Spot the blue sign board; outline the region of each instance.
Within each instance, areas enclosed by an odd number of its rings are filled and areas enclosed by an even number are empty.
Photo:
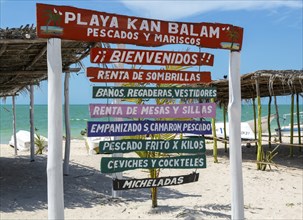
[[[104,122],[98,122],[92,121],[87,123],[87,137],[112,136],[121,136],[144,135],[152,134],[171,133],[186,133],[202,135],[208,134],[212,134],[212,129],[210,121],[126,121]]]

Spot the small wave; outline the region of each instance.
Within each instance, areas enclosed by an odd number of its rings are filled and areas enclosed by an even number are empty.
[[[84,119],[77,118],[73,119],[70,119],[70,121],[88,121],[88,119]]]
[[[8,112],[11,112],[9,109],[3,106],[2,107],[3,109]]]

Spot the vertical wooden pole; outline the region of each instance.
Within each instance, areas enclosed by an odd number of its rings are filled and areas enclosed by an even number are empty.
[[[225,153],[227,153],[227,140],[226,125],[226,114],[227,112],[226,105],[224,102],[223,107],[223,114],[224,128],[224,142],[225,140],[224,145],[225,149]]]
[[[35,150],[35,136],[34,119],[34,85],[31,85],[30,88],[30,140],[31,144],[30,151],[30,160],[32,163],[35,159],[34,160]]]
[[[65,152],[64,159],[63,174],[65,175],[69,175],[69,169],[70,151],[70,146],[71,138],[70,125],[69,106],[69,84],[70,72],[66,72],[65,74],[64,87],[64,109],[65,115],[64,113],[65,125],[65,130],[66,134],[65,143]]]
[[[254,122],[254,137],[256,141],[257,139],[257,126],[256,113],[256,109],[255,98],[252,98],[253,104],[253,108]],[[255,143],[256,149],[256,154],[257,152],[257,140]]]
[[[290,115],[291,113],[290,118],[290,144],[291,144],[295,143],[293,142],[294,136],[294,94],[292,94],[291,97],[291,111]],[[290,157],[293,157],[293,146],[290,146]]]
[[[256,78],[256,89],[257,95],[258,113],[258,128],[257,149],[257,162],[261,162],[262,160],[263,153],[262,144],[262,138],[261,115],[261,102],[260,93],[259,82],[259,78]],[[257,169],[260,170],[261,168],[261,164],[259,163],[257,163]]]
[[[12,96],[12,102],[13,118],[13,132],[14,144],[14,148],[15,156],[17,156],[17,144],[16,129],[16,109],[15,100],[15,96]]]
[[[121,191],[112,190],[112,197],[116,198],[118,197],[122,197],[122,191],[120,190]],[[113,178],[122,179],[123,177],[123,172],[118,172],[114,174],[113,173]],[[120,49],[126,49],[125,44],[117,44],[117,48]],[[123,157],[123,153],[115,153],[111,156],[114,157]],[[114,66],[116,66],[116,68],[123,68],[124,66],[124,64],[122,63],[118,63]],[[114,102],[115,104],[119,104],[121,103],[121,99],[115,99]],[[120,139],[120,137],[116,137],[113,139],[118,140]],[[121,85],[119,83],[115,83],[116,87],[117,86]],[[117,118],[116,120],[123,120],[118,118]]]
[[[297,119],[298,135],[298,144],[301,145],[301,135],[300,120],[300,116],[299,101],[299,93],[297,93],[296,96],[296,105]],[[300,146],[299,149],[300,153],[302,150],[302,149]]]
[[[229,124],[230,155],[231,175],[231,191],[232,195],[231,208],[232,219],[244,219],[244,209],[243,186],[242,163],[241,135],[241,94],[240,71],[240,52],[232,51],[230,53],[229,78],[229,106],[228,110]]]
[[[273,97],[269,96],[268,109],[268,118],[267,122],[268,126],[268,139],[269,147],[271,150],[271,106],[272,98]]]
[[[152,207],[153,208],[159,207],[158,206],[157,194],[158,190],[157,187],[152,187],[151,190]],[[155,178],[153,179],[157,178],[157,169],[152,169],[151,168],[150,173],[151,178]],[[151,152],[151,158],[155,158],[156,153],[155,152]]]
[[[278,109],[277,100],[276,96],[274,96],[274,101],[276,113],[276,117],[278,129],[279,142],[282,143],[281,127],[280,124],[279,113]]]
[[[213,142],[213,151],[214,163],[218,163],[217,152],[217,143],[216,128],[215,123],[216,119],[214,118],[211,119],[212,126]],[[211,98],[211,102],[215,102],[215,99],[213,98]]]
[[[48,212],[48,219],[64,219],[64,207],[63,184],[63,176],[62,153],[62,69],[61,46],[61,39],[53,38],[47,40],[47,54],[48,76],[48,149],[47,172]]]

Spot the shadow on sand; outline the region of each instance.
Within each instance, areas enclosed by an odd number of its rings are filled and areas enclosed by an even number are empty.
[[[0,157],[0,168],[1,172],[0,179],[0,212],[29,211],[33,211],[39,209],[47,209],[47,176],[46,172],[47,160],[46,156],[36,156],[35,162],[30,162],[28,157],[20,156],[13,158]],[[112,181],[110,176],[102,175],[99,170],[79,164],[70,162],[70,176],[64,176],[64,196],[65,208],[78,208],[76,207],[89,208],[98,205],[105,205],[119,206],[120,202],[127,203],[130,201],[141,201],[150,200],[150,189],[140,189],[123,191],[123,198],[112,198]],[[194,195],[184,194],[172,189],[164,188],[160,189],[157,197],[162,200],[173,198],[196,197],[199,195]]]
[[[18,211],[34,211],[38,209],[47,209],[47,176],[46,171],[47,159],[45,155],[36,157],[35,162],[30,162],[29,157],[19,156],[15,158],[7,157],[0,157],[0,212],[7,213]],[[123,198],[112,198],[112,184],[111,177],[106,175],[102,175],[99,170],[72,162],[70,164],[70,176],[64,176],[64,196],[65,208],[88,208],[100,205],[122,206],[132,201],[143,201],[150,200],[150,189],[140,189],[123,191]],[[169,187],[167,188],[162,188],[158,192],[158,198],[162,200],[163,206],[160,206],[156,209],[152,209],[150,214],[157,214],[163,212],[171,212],[176,210],[180,210],[177,217],[181,218],[187,216],[194,218],[201,215],[206,217],[215,216],[219,218],[230,218],[230,216],[226,215],[226,211],[231,209],[229,205],[209,204],[209,206],[197,207],[189,208],[185,206],[170,206],[165,204],[165,200],[170,198],[181,199],[185,197],[199,197],[202,195],[188,194],[182,193]],[[303,169],[302,158],[303,153],[294,147],[294,158],[289,158],[289,147],[281,146],[278,148],[279,154],[274,158],[274,162],[278,165]],[[243,161],[256,161],[256,149],[253,145],[249,148],[242,145]],[[228,157],[228,153],[224,152],[224,149],[219,148],[218,153],[219,157]],[[212,157],[212,149],[208,148],[206,154]],[[270,150],[266,144],[264,150]]]

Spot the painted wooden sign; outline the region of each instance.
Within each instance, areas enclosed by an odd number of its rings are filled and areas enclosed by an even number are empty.
[[[37,4],[37,35],[41,38],[59,38],[73,40],[93,42],[101,42],[125,44],[131,44],[143,46],[159,46],[169,44],[184,44],[210,48],[217,48],[237,50],[241,50],[243,35],[243,28],[227,24],[211,23],[193,23],[166,21],[127,16],[77,8],[73,7],[42,4]]]
[[[217,94],[216,88],[212,87],[199,88],[185,87],[178,88],[174,87],[149,88],[135,87],[120,87],[94,86],[93,89],[93,98],[215,98]]]
[[[100,48],[92,48],[90,51],[90,61],[93,63],[125,63],[129,64],[150,65],[159,65],[163,66],[167,65],[184,66],[191,66],[204,65],[211,66],[213,65],[214,57],[213,55],[208,53],[188,52],[167,51],[143,50],[120,49]]]
[[[101,157],[101,173],[109,173],[122,172],[128,170],[140,169],[140,168],[144,169],[157,168],[174,168],[178,169],[199,168],[206,168],[206,158],[205,154],[200,154],[202,155],[186,156],[171,157],[163,158],[134,158],[112,157]]]
[[[127,153],[137,151],[149,151],[169,153],[205,153],[205,140],[203,136],[199,138],[193,138],[178,140],[179,139],[171,140],[142,140],[132,139],[112,141],[100,141],[99,146],[99,153]]]
[[[109,69],[94,67],[87,67],[86,72],[87,76],[91,82],[118,82],[124,83],[128,82],[137,83],[159,83],[166,84],[164,83],[171,84],[189,84],[206,83],[211,82],[211,73],[207,71],[203,72],[178,71],[160,70],[152,70],[130,69]]]
[[[141,118],[214,118],[216,115],[216,103],[195,103],[193,104],[165,104],[161,105],[151,104],[138,105],[126,104],[90,104],[89,106],[90,118],[98,118],[112,116],[110,117]]]
[[[199,173],[193,173],[188,175],[174,176],[165,177],[157,178],[131,179],[120,180],[118,179],[113,179],[113,189],[116,190],[126,190],[130,189],[147,188],[158,187],[169,186],[185,184],[195,182],[197,182],[199,178]]]
[[[207,134],[212,134],[211,123],[207,121],[124,121],[106,122],[102,122],[89,121],[87,124],[87,137],[110,136],[124,136],[141,135],[171,133],[186,133],[202,135]]]

